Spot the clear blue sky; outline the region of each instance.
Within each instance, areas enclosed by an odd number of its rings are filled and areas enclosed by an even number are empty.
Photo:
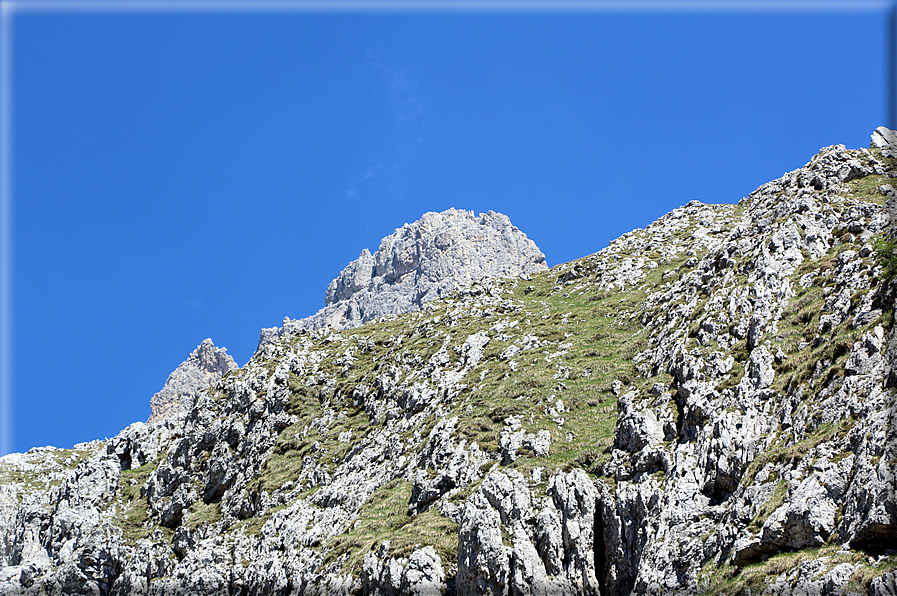
[[[456,208],[500,211],[539,245],[551,266],[593,253],[618,236],[690,201],[733,204],[767,181],[803,165],[824,145],[868,146],[872,129],[886,123],[886,11],[698,12],[435,14],[180,13],[20,12],[14,18],[14,393],[12,451],[108,437],[149,414],[149,400],[173,370],[207,336],[244,365],[256,347],[260,328],[312,314],[323,305],[326,284],[364,248],[375,250],[381,238],[425,212]]]

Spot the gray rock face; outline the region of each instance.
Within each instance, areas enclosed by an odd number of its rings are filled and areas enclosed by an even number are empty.
[[[580,470],[554,475],[543,489],[533,486],[516,471],[511,470],[507,473],[495,472],[486,477],[480,489],[466,501],[459,526],[458,569],[456,589],[459,596],[508,594],[558,596],[570,594],[597,595],[601,594],[598,577],[603,571],[596,568],[596,520],[600,510],[599,505],[600,493],[590,478]],[[503,534],[509,534],[511,544],[507,545]]]
[[[407,558],[395,558],[387,556],[391,544],[387,541],[382,543],[377,553],[370,552],[365,556],[362,568],[361,581],[364,593],[373,596],[397,596],[401,595],[422,596],[441,596],[446,589],[445,576],[440,557],[432,546],[417,549]]]
[[[424,303],[445,297],[454,289],[485,277],[510,277],[546,270],[545,257],[533,241],[511,223],[507,216],[491,211],[476,217],[472,211],[450,209],[441,213],[427,212],[415,223],[406,224],[382,240],[379,248],[373,255],[366,249],[329,284],[325,298],[326,306],[313,316],[296,321],[285,321],[284,326],[298,327],[347,329],[384,316],[403,314],[420,307]],[[261,332],[260,347],[270,339],[278,330],[266,329]]]
[[[883,574],[881,577],[876,578],[871,582],[869,590],[869,596],[897,596],[897,573],[893,572]]]
[[[513,416],[506,420],[500,435],[499,444],[503,463],[511,463],[518,458],[517,451],[523,448],[531,451],[535,457],[547,457],[549,454],[551,439],[550,433],[546,430],[542,430],[537,433],[527,433],[521,426],[521,421]]]
[[[487,455],[481,451],[476,444],[469,446],[463,440],[455,446],[453,435],[456,431],[457,417],[440,420],[430,433],[427,442],[416,463],[416,471],[413,476],[412,494],[409,503],[409,512],[413,514],[422,513],[435,501],[455,489],[466,486],[478,479],[480,475],[479,468],[489,461]],[[434,474],[428,470],[439,471]]]
[[[327,311],[326,322],[335,322],[337,328],[351,327],[382,316],[404,313],[425,303],[446,296],[453,289],[484,277],[509,277],[547,269],[544,256],[532,240],[512,224],[507,216],[492,211],[475,217],[473,212],[451,209],[441,213],[427,212],[418,221],[404,226],[382,240],[379,249],[372,255],[365,249],[357,260],[351,263],[328,286],[325,299],[328,307],[336,307]]]
[[[211,339],[205,339],[188,358],[171,373],[162,389],[151,398],[151,415],[147,423],[152,424],[167,418],[186,413],[192,405],[199,391],[205,389],[216,382],[226,373],[239,367],[232,357],[226,353],[226,348],[216,348]]]

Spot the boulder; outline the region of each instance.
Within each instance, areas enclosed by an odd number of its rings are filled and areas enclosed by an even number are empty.
[[[870,148],[897,147],[897,132],[881,125],[880,127],[876,128],[871,137]]]

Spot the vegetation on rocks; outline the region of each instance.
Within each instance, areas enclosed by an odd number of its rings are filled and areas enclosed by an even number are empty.
[[[222,374],[182,413],[152,425],[134,424],[108,443],[97,444],[46,483],[33,474],[49,456],[41,451],[1,460],[5,568],[0,585],[22,593],[283,594],[493,594],[844,593],[887,594],[895,588],[897,426],[894,419],[895,356],[893,244],[885,242],[888,224],[881,187],[897,173],[893,150],[852,151],[836,145],[822,150],[808,165],[760,188],[735,206],[689,203],[590,256],[546,270],[518,270],[509,277],[486,277],[414,304],[414,311],[372,318],[381,302],[374,283],[363,285],[381,255],[362,254],[327,290],[334,299],[313,323],[286,320],[282,328],[263,331],[258,351],[245,367]],[[457,212],[412,225],[436,237],[432,222],[461,221],[463,243],[475,236],[469,225],[511,224],[497,214],[478,219]],[[403,259],[414,235],[403,227],[381,245]],[[356,325],[340,330],[320,323],[332,315]],[[346,301],[363,295],[367,310],[363,317]],[[389,289],[427,287],[408,277]],[[528,243],[526,264],[542,263]]]

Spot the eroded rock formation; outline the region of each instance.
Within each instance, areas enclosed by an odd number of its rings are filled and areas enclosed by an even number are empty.
[[[886,274],[893,261],[888,180],[897,178],[897,154],[888,131],[876,131],[871,150],[825,147],[807,165],[763,186],[736,205],[687,204],[592,255],[547,271],[527,273],[539,260],[517,258],[516,277],[476,279],[430,301],[424,254],[437,249],[438,224],[401,228],[378,252],[353,263],[328,289],[329,306],[352,303],[328,326],[292,321],[266,336],[250,362],[199,393],[185,414],[127,428],[116,438],[63,450],[44,448],[0,458],[0,538],[3,544],[0,594],[489,594],[894,594],[897,538],[897,331],[893,323],[897,283]],[[391,291],[406,297],[412,312],[359,325]],[[454,211],[471,234],[491,226]]]
[[[382,240],[379,248],[373,255],[366,249],[328,285],[325,298],[326,306],[313,316],[297,320],[284,319],[284,328],[289,327],[349,329],[384,316],[404,314],[418,308],[424,303],[449,296],[451,290],[486,277],[513,277],[546,270],[545,257],[533,241],[511,223],[507,216],[492,211],[476,216],[470,211],[451,209],[440,213],[427,212],[417,221],[403,226]],[[274,328],[262,330],[260,346],[283,329]]]
[[[198,394],[219,380],[226,373],[239,367],[232,357],[226,353],[226,348],[216,348],[211,339],[206,339],[189,355],[190,356],[171,373],[162,389],[150,399],[151,413],[148,423],[154,423],[160,420],[186,413],[190,409]]]

